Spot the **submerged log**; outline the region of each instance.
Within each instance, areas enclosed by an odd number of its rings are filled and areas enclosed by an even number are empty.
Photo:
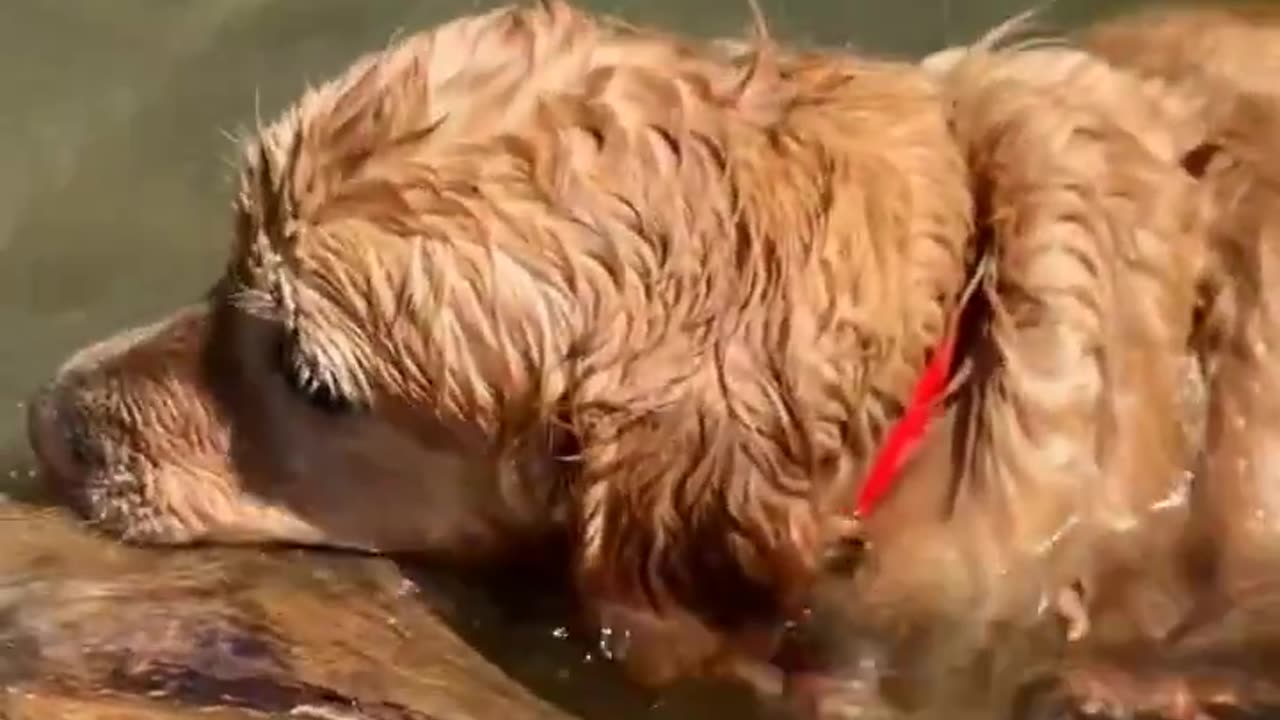
[[[168,551],[121,546],[87,533],[60,511],[8,500],[0,503],[0,525],[4,548],[0,560],[0,716],[7,720],[90,719],[168,720],[193,716],[231,720],[268,716],[362,720],[449,720],[469,718],[560,720],[569,717],[516,683],[452,632],[390,560],[288,550],[195,549]]]

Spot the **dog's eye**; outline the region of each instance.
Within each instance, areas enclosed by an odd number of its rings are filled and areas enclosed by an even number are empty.
[[[315,408],[330,414],[344,414],[358,409],[358,404],[338,387],[337,382],[331,377],[316,370],[295,351],[295,343],[286,340],[282,345],[279,360],[280,369],[287,385]]]

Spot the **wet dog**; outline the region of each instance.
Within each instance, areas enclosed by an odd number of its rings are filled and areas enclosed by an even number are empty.
[[[771,686],[783,631],[813,607],[834,608],[846,657],[874,657],[871,695],[888,698],[893,677],[919,689],[1010,638],[1047,636],[1049,659],[1072,647],[1162,647],[1204,610],[1262,578],[1276,547],[1266,482],[1273,396],[1267,356],[1277,329],[1269,301],[1273,96],[1246,81],[1276,42],[1246,14],[1186,11],[1104,25],[1075,44],[985,43],[911,63],[781,47],[762,32],[746,42],[698,42],[550,3],[463,17],[364,58],[245,139],[230,263],[204,302],[77,354],[32,405],[32,444],[67,501],[102,529],[138,543],[282,542],[425,554],[480,563],[553,535],[569,538],[576,586],[606,646],[643,682],[724,674]]]

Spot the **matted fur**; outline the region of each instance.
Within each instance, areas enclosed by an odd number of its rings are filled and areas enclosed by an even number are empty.
[[[1275,696],[1275,680],[1251,653],[1272,652],[1277,529],[1268,488],[1277,435],[1269,369],[1276,317],[1266,290],[1277,217],[1272,157],[1280,128],[1280,82],[1256,72],[1280,46],[1275,16],[1259,11],[1180,11],[1128,18],[1090,30],[1076,47],[1066,42],[1008,42],[1018,22],[972,47],[939,52],[922,63],[942,79],[977,193],[979,231],[995,259],[981,341],[969,347],[976,368],[947,425],[932,437],[903,481],[899,504],[871,522],[883,533],[876,570],[837,592],[857,598],[856,631],[879,641],[912,702],[974,694],[1009,698],[1027,678],[1063,670],[1028,662],[1028,644],[1004,624],[1028,614],[1028,601],[1062,599],[1052,589],[1075,586],[1087,624],[1070,629],[1078,643],[1047,655],[1067,658],[1069,689],[1108,714],[1148,711],[1174,716],[1197,712],[1197,703],[1243,703]],[[1095,676],[1089,666],[1118,646],[1132,677],[1109,665]],[[1231,634],[1253,627],[1249,640]]]
[[[1214,218],[1205,287],[1204,321],[1194,344],[1205,366],[1208,387],[1207,450],[1202,473],[1211,480],[1196,487],[1200,542],[1216,547],[1214,571],[1223,594],[1256,591],[1260,569],[1271,565],[1280,540],[1273,471],[1280,420],[1272,357],[1280,338],[1280,309],[1268,288],[1275,287],[1280,235],[1280,180],[1275,159],[1280,148],[1280,14],[1271,5],[1261,3],[1160,15],[1152,12],[1118,20],[1089,31],[1083,42],[1095,53],[1186,94],[1206,98],[1201,113],[1208,127],[1188,165],[1210,192]]]
[[[965,322],[962,375],[944,415],[900,480],[900,491],[867,524],[872,551],[851,582],[822,589],[825,615],[848,613],[857,652],[872,655],[914,705],[927,708],[931,698],[961,714],[956,697],[1011,700],[1022,684],[1038,676],[1054,642],[1033,651],[1023,636],[1039,632],[1052,607],[1079,604],[1088,624],[1068,628],[1078,642],[1103,645],[1164,637],[1190,608],[1180,553],[1205,412],[1194,390],[1199,366],[1190,347],[1201,284],[1206,273],[1209,206],[1203,189],[1181,164],[1206,133],[1199,98],[1130,74],[1062,42],[1010,41],[1007,27],[988,41],[931,56],[921,63],[938,77],[976,197],[976,245],[988,260],[980,294]]]
[[[578,453],[568,471],[583,588],[618,632],[658,633],[670,666],[671,642],[697,630],[681,626],[675,638],[636,614],[687,608],[720,629],[792,610],[822,552],[824,516],[847,498],[877,435],[906,395],[962,284],[971,211],[961,164],[931,82],[913,67],[829,56],[684,47],[669,37],[593,20],[553,3],[454,23],[357,64],[347,75],[309,94],[249,148],[240,199],[239,301],[270,309],[296,337],[296,363],[338,392],[373,406],[422,408],[479,433],[495,453],[513,453],[549,434],[567,434]],[[640,638],[632,637],[629,655],[640,663]]]
[[[1008,43],[1003,35],[911,65],[838,52],[784,49],[761,32],[747,42],[697,43],[550,2],[458,19],[361,59],[246,139],[231,265],[207,303],[149,334],[72,361],[33,412],[33,437],[42,457],[92,519],[126,537],[154,542],[285,541],[485,559],[549,532],[570,536],[575,582],[608,649],[651,683],[693,674],[754,673],[776,648],[778,630],[815,597],[831,599],[854,627],[933,691],[959,655],[1043,625],[1057,606],[1089,643],[1163,642],[1192,615],[1200,593],[1187,582],[1184,545],[1190,537],[1227,559],[1267,549],[1274,525],[1236,531],[1231,520],[1263,506],[1261,473],[1236,477],[1242,442],[1262,454],[1271,436],[1232,424],[1242,419],[1269,428],[1270,404],[1239,405],[1266,385],[1266,348],[1274,330],[1266,295],[1274,99],[1231,74],[1194,75],[1132,40],[1106,40],[1107,59],[1064,43]],[[962,333],[955,381],[941,414],[883,507],[859,527],[847,515],[865,467],[934,348],[954,322]],[[851,535],[870,543],[851,577],[828,571],[823,558]],[[200,409],[179,429],[159,421],[181,406]],[[63,434],[108,453],[67,449]]]
[[[951,122],[979,192],[980,232],[993,266],[985,287],[988,307],[978,339],[968,349],[974,372],[957,395],[955,440],[965,459],[956,469],[953,514],[982,524],[966,527],[961,545],[978,538],[987,548],[966,563],[966,573],[1028,578],[1015,567],[1020,562],[1060,575],[1048,583],[1055,587],[1090,576],[1089,565],[1114,562],[1120,553],[1145,562],[1152,513],[1182,512],[1196,446],[1194,409],[1181,404],[1192,360],[1189,344],[1200,279],[1204,276],[1207,206],[1201,189],[1181,166],[1182,158],[1205,134],[1194,104],[1073,49],[1048,45],[1002,48],[983,44],[943,65],[926,61],[941,77],[953,115]],[[991,578],[988,585],[1017,584]]]

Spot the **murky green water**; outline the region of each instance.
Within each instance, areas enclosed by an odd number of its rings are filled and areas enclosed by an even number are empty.
[[[0,3],[0,216],[0,493],[26,488],[21,401],[73,349],[116,328],[146,320],[198,295],[219,274],[228,242],[231,143],[227,137],[259,113],[268,118],[300,91],[306,81],[328,77],[364,50],[384,44],[394,33],[410,31],[486,4],[461,0],[8,0]],[[970,37],[1028,5],[1028,0],[761,0],[777,35],[787,39],[912,55]],[[591,4],[643,21],[655,21],[696,33],[732,33],[747,26],[747,0],[600,0]],[[1052,14],[1072,23],[1129,3],[1104,0],[1058,0]],[[552,676],[546,660],[530,657],[527,672]],[[57,580],[60,566],[44,562],[45,579]],[[0,547],[9,545],[4,533],[14,525],[0,524]],[[580,707],[586,711],[610,706],[603,700]],[[0,576],[0,585],[12,590],[15,578]]]

